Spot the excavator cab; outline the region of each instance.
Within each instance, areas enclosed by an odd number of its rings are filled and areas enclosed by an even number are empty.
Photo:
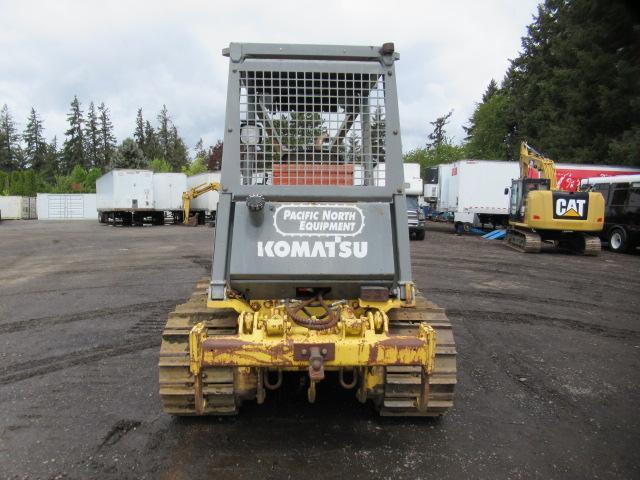
[[[538,191],[550,190],[550,183],[548,179],[519,178],[512,180],[512,185],[510,191],[510,201],[509,218],[510,220],[519,222],[523,221],[526,208],[526,202],[528,197],[531,192]]]

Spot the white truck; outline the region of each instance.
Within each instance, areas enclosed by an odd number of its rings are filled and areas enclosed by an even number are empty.
[[[477,227],[490,224],[494,227],[508,224],[508,198],[504,193],[505,188],[511,186],[511,180],[519,177],[519,164],[515,162],[476,160],[461,160],[451,164],[440,165],[439,176],[439,196],[437,206],[438,210],[452,213],[455,227],[457,232],[468,231],[471,226]]]
[[[425,218],[421,204],[423,200],[423,182],[420,173],[420,164],[414,163],[404,163],[404,170],[405,192],[407,206],[407,214],[410,238],[414,238],[417,240],[424,240],[425,236]]]
[[[100,223],[113,223],[120,222],[126,225],[136,224],[141,225],[145,219],[151,219],[153,223],[161,223],[164,216],[163,212],[157,212],[154,208],[153,172],[149,170],[125,169],[114,169],[96,180],[96,203]]]

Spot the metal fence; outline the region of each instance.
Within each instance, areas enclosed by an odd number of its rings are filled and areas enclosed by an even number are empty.
[[[353,185],[384,186],[385,138],[385,98],[384,73],[350,73],[306,71],[264,71],[242,70],[240,74],[240,156],[241,184],[246,185]]]

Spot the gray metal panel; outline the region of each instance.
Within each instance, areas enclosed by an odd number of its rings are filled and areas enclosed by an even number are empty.
[[[330,204],[324,203],[269,203],[261,212],[250,212],[245,203],[237,203],[234,210],[231,259],[229,265],[230,287],[240,290],[252,280],[254,285],[276,280],[279,288],[286,286],[295,293],[295,287],[307,282],[311,285],[317,285],[317,279],[327,280],[340,280],[344,286],[351,286],[355,289],[364,282],[368,284],[384,283],[391,288],[395,275],[392,234],[389,227],[391,220],[390,204],[386,203]],[[276,295],[276,290],[271,290],[268,299]],[[263,291],[267,290],[267,284],[261,286]]]
[[[241,291],[250,290],[248,298],[282,298],[296,294],[289,287],[299,281],[308,286],[331,286],[347,299],[358,294],[358,284],[384,284],[394,287],[411,281],[408,235],[397,94],[393,62],[399,58],[397,53],[382,55],[379,47],[355,47],[311,45],[232,44],[224,53],[230,56],[223,160],[222,191],[218,212],[214,257],[213,261],[211,298],[223,299],[225,285],[230,282]],[[240,75],[247,70],[270,72],[342,72],[379,74],[383,80],[385,105],[385,186],[293,185],[241,185],[240,140]],[[267,250],[272,253],[275,243],[268,247],[263,244],[263,257],[257,257],[257,241],[268,241],[268,235],[278,234],[268,221],[259,228],[253,223],[243,200],[251,194],[262,194],[272,206],[279,202],[300,201],[344,202],[361,205],[363,201],[380,203],[376,207],[385,212],[371,229],[363,233],[375,253],[364,263],[328,261],[324,258],[264,258]],[[280,243],[280,254],[292,248]],[[393,293],[405,294],[400,288]]]

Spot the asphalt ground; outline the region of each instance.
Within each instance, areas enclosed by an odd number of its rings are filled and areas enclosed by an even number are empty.
[[[265,405],[245,404],[237,418],[173,418],[162,413],[158,395],[157,358],[160,335],[167,314],[190,295],[197,279],[210,273],[213,229],[172,226],[132,228],[110,227],[91,222],[4,221],[0,225],[0,478],[142,479],[235,478],[545,478],[640,478],[640,315],[640,255],[602,254],[598,259],[558,253],[521,254],[496,241],[486,241],[474,236],[454,236],[449,225],[431,224],[425,242],[411,242],[414,279],[427,298],[446,308],[453,324],[459,353],[459,379],[454,410],[442,420],[379,418],[371,405],[359,405],[353,394],[327,382],[319,387],[317,404],[307,405],[305,391],[288,384],[283,392],[269,393]]]

